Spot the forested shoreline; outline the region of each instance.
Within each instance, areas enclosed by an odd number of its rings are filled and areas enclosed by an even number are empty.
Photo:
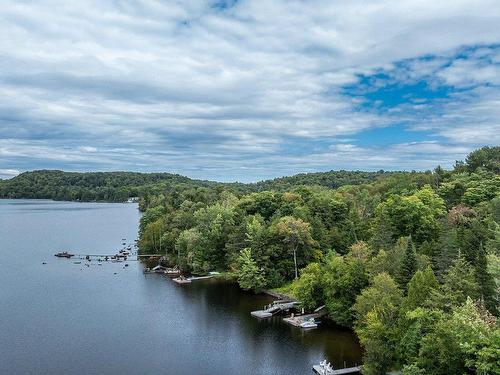
[[[305,173],[252,183],[224,183],[213,181],[192,179],[181,175],[168,173],[108,172],[68,172],[57,170],[36,170],[22,173],[15,177],[5,180],[0,180],[0,198],[51,199],[56,200],[79,201],[123,202],[132,197],[144,197],[165,194],[170,194],[174,195],[193,188],[222,189],[239,195],[252,192],[272,190],[277,191],[286,191],[301,185],[316,185],[331,188],[372,182],[385,176],[399,172],[391,172],[335,171],[312,173]]]
[[[307,310],[326,304],[330,319],[339,325],[354,328],[364,349],[364,374],[381,374],[393,369],[401,369],[404,374],[500,374],[500,332],[497,321],[500,271],[500,147],[485,147],[470,154],[464,162],[457,162],[453,170],[446,171],[439,167],[432,171],[417,173],[392,173],[380,175],[370,181],[336,187],[301,184],[280,189],[257,191],[239,190],[226,185],[200,186],[154,194],[144,194],[139,203],[144,212],[140,225],[140,248],[142,252],[164,254],[169,264],[177,264],[183,271],[201,274],[211,271],[229,272],[243,289],[259,291],[267,287],[296,296]]]
[[[147,174],[127,172],[70,173],[59,171],[32,171],[0,182],[0,198],[44,198],[60,200],[121,202],[131,197],[139,197],[139,208],[143,212],[139,229],[140,252],[163,254],[170,265],[178,265],[185,273],[204,274],[210,271],[224,271],[244,289],[257,292],[271,288],[297,298],[307,311],[326,304],[329,319],[356,332],[364,349],[364,374],[382,374],[389,370],[401,370],[405,374],[500,374],[500,334],[498,316],[500,265],[500,147],[485,147],[475,151],[449,171],[438,166],[431,172],[361,172],[337,171],[303,174],[250,184],[203,181],[166,173]]]

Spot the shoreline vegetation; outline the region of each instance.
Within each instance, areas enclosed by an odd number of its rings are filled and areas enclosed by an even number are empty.
[[[500,332],[498,320],[500,276],[500,147],[484,147],[475,151],[448,171],[438,166],[431,172],[333,172],[305,174],[251,184],[229,184],[192,180],[178,175],[164,174],[92,173],[78,174],[55,171],[28,172],[0,183],[0,198],[42,198],[80,200],[94,199],[111,201],[138,196],[142,215],[139,228],[139,249],[144,254],[163,254],[168,264],[177,266],[186,273],[202,274],[215,270],[237,281],[242,289],[257,292],[265,291],[295,297],[308,312],[325,304],[329,320],[355,331],[364,350],[363,374],[379,374],[398,369],[405,375],[464,373],[491,374],[500,373]]]

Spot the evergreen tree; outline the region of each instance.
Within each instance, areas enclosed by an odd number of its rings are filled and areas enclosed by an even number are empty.
[[[484,301],[486,308],[493,314],[497,315],[498,311],[498,297],[496,291],[496,285],[494,280],[491,275],[488,271],[488,266],[487,262],[486,253],[482,245],[481,245],[477,254],[476,261],[475,270],[475,274],[476,280],[479,286],[481,297]]]
[[[438,289],[439,285],[435,276],[431,268],[427,267],[424,271],[418,270],[414,275],[408,284],[408,292],[403,305],[406,310],[412,310],[416,308],[421,306],[425,306],[426,303],[432,295],[432,292]]]
[[[401,288],[406,291],[407,290],[407,286],[410,281],[417,270],[417,262],[415,250],[413,242],[410,235],[408,241],[401,267],[399,271],[398,280],[397,280]]]
[[[252,256],[250,249],[245,249],[240,252],[240,256],[238,257],[237,272],[236,270],[238,282],[241,288],[245,290],[253,290],[256,292],[260,291],[265,285],[265,279],[262,273]]]

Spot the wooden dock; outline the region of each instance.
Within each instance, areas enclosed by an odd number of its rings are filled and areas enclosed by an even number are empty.
[[[323,314],[314,313],[312,314],[307,314],[284,318],[283,321],[294,326],[299,327],[303,323],[311,319],[315,319],[321,317],[322,315]]]
[[[181,276],[173,279],[171,279],[175,282],[179,284],[188,284],[192,282],[192,281],[201,280],[210,279],[214,277],[214,275],[209,275],[205,276],[194,276],[186,278]]]
[[[309,314],[305,314],[293,316],[292,316],[282,319],[287,323],[297,327],[301,327],[301,324],[309,320],[323,317],[326,313],[325,305],[323,305],[314,310],[314,312]]]
[[[286,311],[296,307],[299,303],[295,301],[274,301],[270,306],[262,310],[252,311],[251,315],[260,319],[268,318],[281,311]]]
[[[320,365],[314,365],[313,367],[313,371],[319,375],[334,375],[353,374],[357,374],[361,373],[361,367],[359,366],[347,368],[339,369],[326,369]]]

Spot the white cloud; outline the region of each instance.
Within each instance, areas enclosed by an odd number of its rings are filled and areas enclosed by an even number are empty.
[[[359,110],[357,100],[342,93],[342,85],[357,83],[358,75],[393,69],[403,59],[414,59],[396,80],[403,81],[425,76],[459,86],[498,84],[498,54],[492,56],[489,48],[477,49],[473,60],[448,62],[462,46],[500,43],[500,8],[494,0],[416,1],[240,1],[227,10],[215,9],[208,1],[161,2],[145,0],[138,2],[88,1],[82,2],[44,1],[34,2],[4,1],[0,10],[0,161],[6,168],[29,169],[41,166],[71,169],[161,169],[210,178],[215,175],[231,179],[239,178],[242,170],[252,170],[244,178],[252,179],[277,175],[280,157],[284,153],[289,172],[306,167],[328,169],[337,167],[335,158],[322,156],[323,164],[308,164],[307,159],[317,157],[317,143],[352,137],[365,130],[407,121],[416,129],[425,129],[444,138],[439,154],[446,158],[445,143],[466,145],[459,148],[465,152],[482,142],[492,143],[498,124],[498,89],[494,88],[467,98],[470,107],[466,109],[452,103],[439,112],[428,112],[420,122],[403,107],[393,109],[392,114]],[[370,168],[378,162],[404,166],[405,153],[388,157],[369,152],[370,159],[358,158],[359,146],[352,145],[354,151],[323,148],[324,156],[335,152],[345,158],[344,167]],[[479,122],[472,131],[473,117],[478,116]],[[407,161],[414,167],[418,166],[418,158]],[[423,55],[435,55],[434,59],[422,60]],[[427,104],[420,104],[419,110],[427,110]],[[258,169],[253,160],[263,160]]]
[[[0,169],[0,179],[8,179],[14,177],[20,173],[20,171],[15,169]]]

